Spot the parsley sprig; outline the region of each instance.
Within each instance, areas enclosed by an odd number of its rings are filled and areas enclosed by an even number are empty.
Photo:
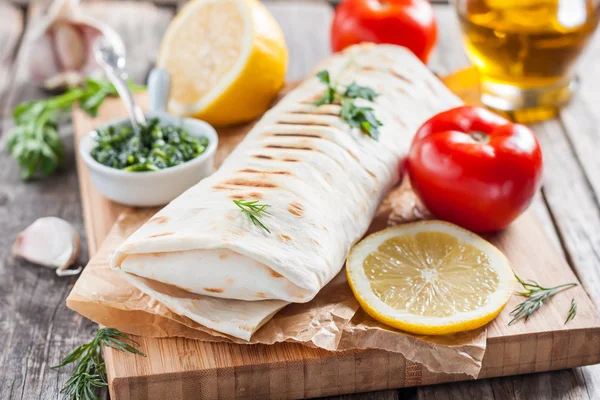
[[[60,117],[71,109],[74,103],[78,102],[81,109],[91,116],[96,116],[99,108],[107,96],[118,96],[113,85],[106,81],[88,79],[83,87],[72,87],[63,94],[43,100],[21,103],[15,109],[13,114],[14,128],[9,132],[7,140],[7,148],[12,157],[16,159],[21,169],[21,178],[28,181],[38,170],[45,176],[51,175],[60,166],[64,164],[65,153],[63,144],[60,138],[58,127]],[[132,90],[140,90],[141,86],[131,85]]]
[[[347,86],[344,86],[336,82],[332,82],[329,72],[326,70],[322,70],[317,74],[317,78],[326,85],[326,89],[321,97],[313,104],[318,106],[337,103],[341,104],[340,117],[352,127],[357,128],[375,140],[379,138],[379,128],[383,124],[376,118],[372,107],[362,107],[355,104],[354,100],[361,98],[372,102],[379,94],[369,87],[361,86],[354,82]]]
[[[257,200],[248,201],[246,200],[233,200],[234,203],[240,208],[241,212],[248,216],[253,224],[261,228],[267,232],[271,233],[269,229],[261,222],[259,218],[261,214],[265,214],[269,215],[269,212],[265,210],[271,205],[263,204],[259,204]]]
[[[66,382],[61,391],[66,399],[87,400],[95,400],[99,399],[97,390],[108,385],[107,380],[105,363],[102,354],[102,346],[107,346],[120,351],[124,351],[145,357],[145,354],[122,340],[128,340],[137,344],[126,335],[114,328],[102,328],[97,331],[93,340],[78,347],[62,360],[60,364],[51,368],[56,369],[60,368],[68,364],[78,362],[70,379]]]
[[[531,280],[527,281],[523,281],[520,277],[515,274],[516,278],[525,291],[517,292],[518,295],[528,298],[516,306],[509,314],[514,318],[509,322],[509,326],[521,318],[526,320],[543,305],[545,301],[549,299],[560,291],[567,289],[571,287],[577,286],[577,283],[568,283],[549,288],[543,287],[536,282]],[[566,322],[568,322],[573,310],[573,301],[569,316]],[[574,313],[576,313],[576,304],[575,309]]]

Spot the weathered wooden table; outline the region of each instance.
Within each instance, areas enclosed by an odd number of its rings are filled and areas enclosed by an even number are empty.
[[[0,158],[0,399],[58,399],[60,388],[71,373],[69,367],[57,372],[49,369],[74,347],[89,340],[96,328],[95,324],[67,309],[65,299],[77,277],[59,278],[51,270],[13,259],[9,250],[16,234],[38,217],[53,215],[66,219],[75,225],[84,239],[79,264],[86,264],[87,254],[75,165],[70,121],[63,121],[61,131],[67,144],[67,166],[54,177],[26,183],[20,181],[16,163],[2,149]],[[532,207],[596,304],[600,305],[600,111],[597,107],[600,90],[600,39],[597,34],[579,67],[582,86],[578,95],[561,113],[559,118],[533,126],[542,144],[545,157],[545,173],[543,189]],[[401,398],[436,399],[550,399],[600,399],[600,365],[570,370],[401,390],[352,395],[342,398],[391,400]],[[124,37],[129,53],[128,67],[134,80],[142,82],[151,66],[163,32],[182,0],[156,0],[155,4],[142,2],[94,2],[84,4],[88,11],[111,25]],[[0,1],[0,136],[12,127],[11,112],[16,103],[48,96],[28,83],[26,54],[22,45],[27,27],[34,24],[41,7],[26,0]],[[289,79],[299,79],[329,53],[329,27],[333,10],[326,2],[264,1],[283,28],[290,51]],[[439,74],[446,74],[469,64],[462,48],[459,29],[451,7],[444,3],[435,5],[440,31],[438,48],[430,67]]]

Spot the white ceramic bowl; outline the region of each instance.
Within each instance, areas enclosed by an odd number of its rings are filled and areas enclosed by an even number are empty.
[[[189,118],[183,118],[160,112],[148,112],[145,116],[149,119],[155,117],[159,118],[162,124],[184,127],[191,136],[206,136],[209,142],[205,152],[193,159],[179,165],[157,171],[129,172],[105,166],[94,160],[90,154],[95,145],[95,140],[91,131],[80,142],[79,151],[85,163],[89,168],[92,181],[101,194],[113,201],[130,206],[157,206],[166,204],[178,196],[190,187],[211,174],[213,170],[215,152],[218,144],[218,137],[214,128],[205,122]],[[128,118],[122,118],[110,122],[100,127],[130,125]]]

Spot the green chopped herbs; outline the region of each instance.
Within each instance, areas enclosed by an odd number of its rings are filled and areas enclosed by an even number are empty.
[[[259,227],[269,233],[271,233],[269,229],[258,219],[262,214],[269,214],[265,209],[270,206],[266,204],[259,204],[257,200],[250,201],[244,200],[232,200],[240,209],[242,213],[249,217],[251,221],[255,226]]]
[[[21,169],[21,178],[25,180],[29,179],[38,171],[47,176],[55,172],[58,167],[64,164],[65,153],[63,144],[59,135],[58,126],[60,117],[71,109],[74,104],[78,102],[81,109],[91,116],[96,116],[99,108],[107,96],[117,96],[117,92],[113,85],[106,81],[88,79],[83,87],[72,87],[63,94],[43,100],[23,103],[17,106],[13,113],[14,127],[8,134],[7,143],[7,148],[12,157],[16,159]],[[130,84],[131,90],[139,90],[143,87]]]
[[[571,306],[564,324],[566,324],[570,321],[574,319],[577,313],[577,302],[576,304],[574,297],[571,302]]]
[[[70,379],[66,382],[61,391],[66,399],[85,400],[99,400],[98,390],[108,385],[106,373],[106,368],[102,353],[102,346],[107,346],[120,351],[124,351],[145,357],[145,354],[129,344],[125,343],[125,340],[137,344],[137,343],[121,332],[112,328],[102,328],[97,331],[93,340],[78,347],[62,360],[60,364],[51,368],[57,369],[71,363],[77,363]]]
[[[518,295],[528,298],[516,306],[509,314],[514,318],[509,322],[509,326],[521,318],[526,320],[535,312],[540,309],[544,302],[560,291],[576,286],[577,286],[577,283],[568,283],[549,288],[540,286],[536,281],[523,281],[520,277],[515,274],[516,278],[525,291],[517,292]],[[569,322],[569,318],[574,318],[576,311],[576,305],[573,307],[574,301],[572,301],[571,310],[565,323]],[[571,312],[574,315],[571,317]]]
[[[314,102],[314,105],[319,106],[326,104],[341,104],[342,108],[340,114],[341,118],[351,126],[357,128],[375,140],[379,138],[379,128],[383,124],[375,117],[372,107],[362,107],[355,104],[354,100],[359,98],[369,101],[373,101],[379,94],[369,87],[360,86],[354,82],[347,86],[340,85],[336,82],[332,82],[328,70],[322,70],[317,75],[318,79],[326,85],[326,89],[321,98]]]
[[[136,131],[129,125],[123,126],[111,126],[97,131],[97,143],[91,152],[91,156],[100,163],[109,167],[131,172],[154,171],[175,166],[191,160],[205,152],[208,145],[208,140],[205,136],[200,137],[192,136],[183,127],[178,127],[161,125],[159,119],[153,117],[146,125],[141,127]]]

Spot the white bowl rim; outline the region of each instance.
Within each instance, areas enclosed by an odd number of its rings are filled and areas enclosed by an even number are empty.
[[[170,119],[176,118],[194,124],[201,125],[202,132],[192,132],[188,129],[189,134],[195,136],[206,136],[209,142],[207,147],[203,153],[192,159],[178,165],[154,171],[126,171],[104,165],[94,159],[90,154],[92,147],[89,142],[96,140],[91,136],[96,130],[111,126],[117,126],[128,122],[129,118],[118,118],[110,121],[89,132],[80,140],[79,147],[80,154],[88,167],[102,173],[110,174],[124,178],[134,178],[145,179],[168,175],[174,173],[201,163],[214,156],[218,145],[218,135],[214,127],[204,121],[191,118],[180,117],[166,113],[158,112],[146,112],[145,117],[171,118]]]

